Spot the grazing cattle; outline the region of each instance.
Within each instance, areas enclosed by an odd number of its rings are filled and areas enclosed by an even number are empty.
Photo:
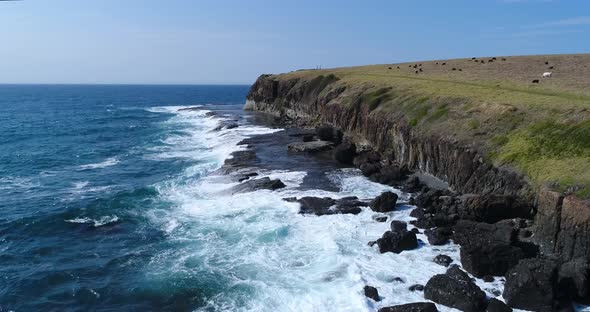
[[[460,69],[459,67],[458,71],[462,71],[461,67]]]
[[[415,65],[414,64],[413,68],[417,68],[419,66]]]
[[[493,59],[488,60],[489,63],[492,63],[493,61]]]
[[[458,70],[457,69],[453,67],[452,70],[454,71]]]
[[[417,65],[420,67],[423,65],[421,64]]]
[[[393,67],[388,67],[389,70],[393,69],[391,68]]]
[[[542,75],[543,78],[548,78],[552,77],[552,72],[544,72]]]
[[[400,69],[399,65],[398,67],[397,65],[397,69]]]
[[[444,62],[440,65],[446,65],[446,63]]]
[[[476,60],[476,58],[474,57],[470,58],[473,60]]]
[[[479,60],[475,60],[475,62],[479,62]]]
[[[536,80],[532,80],[532,83],[537,83],[538,84],[539,83],[539,79],[534,79]]]
[[[437,62],[434,64],[438,65],[440,63]]]
[[[423,71],[421,67],[419,70],[421,73]]]
[[[497,60],[497,58],[496,57],[492,57],[492,60]]]
[[[410,69],[412,66],[413,65],[409,65]]]
[[[420,71],[415,71],[415,74],[418,74],[419,72]]]
[[[550,63],[547,61],[545,61],[545,65],[548,65]]]
[[[549,66],[548,69],[554,69],[554,66]]]
[[[502,58],[502,61],[506,61],[506,58]]]

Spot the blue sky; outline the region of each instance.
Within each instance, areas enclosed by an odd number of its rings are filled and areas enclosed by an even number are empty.
[[[296,1],[230,0],[25,0],[16,2],[0,2],[0,83],[114,83],[249,84],[261,73],[277,73],[303,68],[328,67],[476,56],[568,53],[590,53],[590,0],[475,0],[341,1],[300,0]]]

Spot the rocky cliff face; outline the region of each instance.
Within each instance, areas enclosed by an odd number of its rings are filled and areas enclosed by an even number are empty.
[[[538,210],[535,217],[537,239],[546,253],[558,253],[565,259],[590,255],[590,204],[572,197],[564,197],[545,188],[538,192],[529,185],[525,177],[508,168],[500,168],[489,163],[476,144],[461,142],[441,134],[424,131],[418,126],[412,126],[407,115],[401,112],[376,109],[379,105],[379,98],[367,101],[366,89],[349,87],[333,75],[321,75],[311,79],[265,75],[260,76],[248,94],[245,109],[266,112],[274,115],[286,124],[307,125],[329,124],[339,129],[361,149],[369,149],[379,152],[381,158],[439,178],[447,182],[454,191],[467,194],[491,194],[512,196],[535,203]]]

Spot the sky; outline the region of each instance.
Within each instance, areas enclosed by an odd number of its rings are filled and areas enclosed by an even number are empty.
[[[20,1],[0,1],[0,83],[159,84],[252,84],[260,74],[286,72],[302,68],[333,67],[480,56],[574,53],[590,53],[590,1],[586,0],[364,0],[293,0],[289,1],[267,0],[24,0]]]

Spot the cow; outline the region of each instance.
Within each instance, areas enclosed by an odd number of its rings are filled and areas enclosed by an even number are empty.
[[[543,78],[548,78],[552,77],[552,72],[544,72],[542,75]]]
[[[532,79],[532,83],[537,83],[538,84],[539,83],[539,79],[534,79],[533,81]]]

